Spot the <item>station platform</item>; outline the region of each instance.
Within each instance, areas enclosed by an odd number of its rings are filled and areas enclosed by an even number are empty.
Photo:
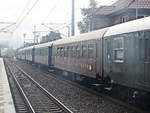
[[[9,84],[8,81],[8,80],[5,68],[4,63],[2,58],[0,58],[0,113],[16,113],[12,97]]]

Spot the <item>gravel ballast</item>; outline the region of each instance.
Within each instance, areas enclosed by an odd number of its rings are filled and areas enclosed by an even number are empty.
[[[27,73],[32,77],[44,87],[51,93],[59,100],[63,103],[75,113],[136,113],[136,112],[131,110],[126,107],[119,105],[110,101],[99,96],[97,96],[86,91],[77,87],[62,80],[56,79],[50,74],[47,74],[45,73],[40,69],[29,64],[24,63],[19,61],[16,62],[16,64],[20,67]]]

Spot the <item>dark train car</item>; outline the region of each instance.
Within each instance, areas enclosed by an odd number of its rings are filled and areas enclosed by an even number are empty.
[[[25,53],[24,49],[19,49],[17,52],[17,58],[21,60],[25,60],[26,59],[25,54]]]
[[[139,94],[143,95],[144,91],[144,96],[149,98],[150,88],[150,17],[145,18],[117,25],[107,28],[95,31],[88,33],[82,34],[78,36],[71,37],[47,43],[36,45],[33,50],[33,55],[29,52],[30,55],[25,55],[27,49],[22,49],[18,51],[19,53],[19,59],[26,60],[27,57],[32,56],[34,63],[41,64],[47,66],[56,68],[64,71],[65,72],[70,72],[78,74],[84,77],[92,78],[96,78],[100,84],[105,87],[113,88],[113,86],[120,86],[116,91],[123,94],[123,96],[129,96],[133,97]]]
[[[129,22],[111,27],[105,35],[104,44],[104,71],[105,75],[109,75],[112,80],[117,84],[121,85],[135,88],[149,91],[150,92],[150,46],[150,19],[149,17],[147,18],[141,19]]]
[[[29,46],[31,47],[24,48],[23,50],[25,53],[25,60],[29,62],[33,62],[34,58],[34,46]]]
[[[150,16],[146,18],[137,20],[114,26],[109,28],[104,37],[104,74],[110,77],[113,82],[120,85],[134,88],[147,91],[150,92]]]
[[[34,63],[41,64],[47,66],[51,66],[52,65],[51,61],[52,63],[51,59],[52,55],[51,56],[52,52],[52,42],[48,42],[50,43],[38,44],[40,45],[35,45],[34,50]]]
[[[102,29],[104,30],[100,30],[89,33],[87,33],[80,35],[68,38],[63,39],[56,41],[54,41],[53,46],[53,54],[52,58],[53,66],[56,68],[70,72],[72,72],[83,75],[95,78],[97,73],[102,73],[102,61],[101,61],[102,59],[100,58],[102,54],[99,54],[101,48],[100,41],[101,41],[103,36],[107,29]]]

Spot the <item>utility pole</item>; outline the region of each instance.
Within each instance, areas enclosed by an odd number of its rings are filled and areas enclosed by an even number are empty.
[[[23,34],[24,38],[24,48],[25,46],[25,41],[26,33]]]
[[[75,0],[72,0],[72,27],[71,32],[72,30],[71,35],[74,36],[75,34],[75,22],[74,17],[75,19]]]
[[[70,26],[69,25],[67,26],[68,30],[68,37],[70,37]]]
[[[36,38],[36,26],[34,24],[34,33],[33,31],[34,37],[34,45],[36,41],[35,42]]]

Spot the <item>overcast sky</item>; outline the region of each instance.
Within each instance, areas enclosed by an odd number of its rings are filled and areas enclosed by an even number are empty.
[[[14,47],[20,47],[23,42],[23,34],[25,33],[26,35],[26,41],[28,41],[27,39],[32,39],[33,37],[34,24],[35,26],[36,24],[36,30],[40,31],[44,31],[48,30],[47,28],[41,25],[41,23],[65,23],[69,24],[71,21],[71,0],[39,0],[35,6],[27,16],[25,16],[29,10],[37,0],[0,0],[0,22],[17,22],[16,26],[13,26],[8,29],[8,30],[13,31],[15,32],[13,34],[9,33],[0,33],[0,43],[5,42]],[[82,17],[80,11],[81,8],[88,7],[88,4],[89,0],[75,0],[75,21],[76,23],[82,19]],[[112,4],[112,3],[117,0],[97,0],[99,6],[102,5],[108,5]],[[8,25],[6,25],[0,24],[0,29],[6,26]],[[65,31],[67,30],[65,29],[60,32],[62,32],[67,35]],[[76,34],[80,34],[78,32],[77,26],[76,29]],[[23,21],[20,25],[20,22],[23,18]],[[49,26],[52,27],[54,26]]]

